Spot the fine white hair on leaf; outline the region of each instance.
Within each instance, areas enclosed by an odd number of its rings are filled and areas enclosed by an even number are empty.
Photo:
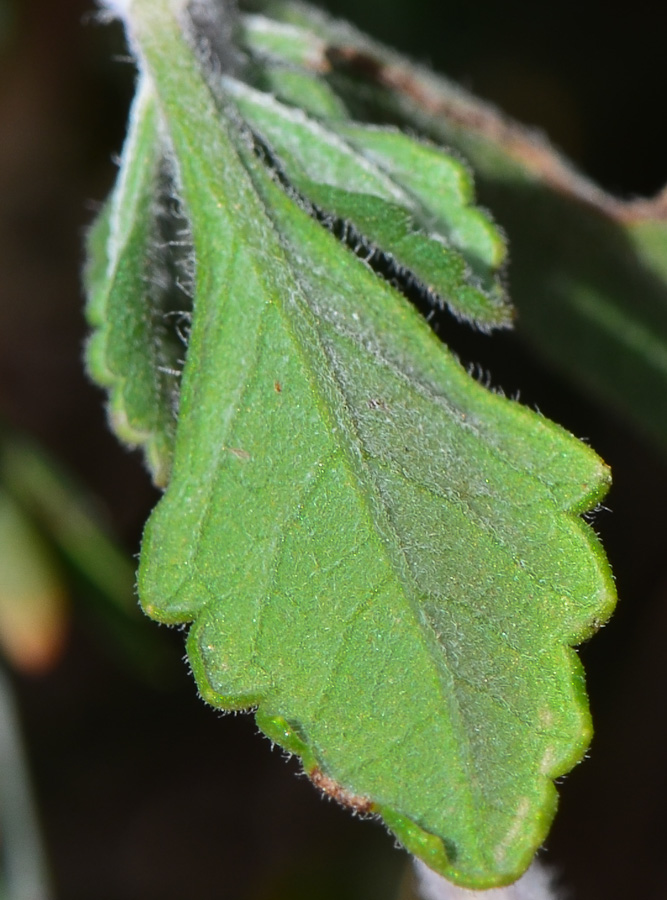
[[[422,900],[473,900],[477,898],[481,900],[556,900],[563,899],[553,885],[553,877],[549,870],[535,861],[521,878],[513,884],[499,888],[479,891],[466,889],[453,884],[426,866],[422,861],[415,858],[413,862],[417,878],[418,889],[417,896]]]
[[[219,78],[222,73],[233,73],[239,66],[239,55],[234,45],[233,36],[237,12],[235,0],[188,0],[183,5],[188,19],[183,23],[194,47],[198,52],[205,69],[213,76]]]
[[[111,14],[112,16],[120,18],[122,20],[126,20],[128,11],[132,0],[99,0],[100,7]]]

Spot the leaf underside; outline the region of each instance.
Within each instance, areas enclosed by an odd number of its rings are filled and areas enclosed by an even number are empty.
[[[184,345],[181,337],[190,320],[191,300],[188,289],[187,252],[190,242],[187,227],[173,198],[174,189],[159,137],[154,97],[145,84],[138,88],[131,117],[131,124],[115,189],[88,237],[88,263],[85,274],[88,295],[87,318],[95,329],[87,348],[87,361],[92,377],[109,390],[109,419],[121,440],[144,448],[147,463],[156,484],[163,486],[168,482],[176,423],[177,396]]]
[[[256,707],[257,723],[271,738],[298,755],[315,781],[358,809],[379,813],[405,846],[452,880],[478,889],[506,883],[520,876],[546,833],[557,801],[553,781],[579,760],[591,736],[582,672],[572,646],[589,635],[610,615],[615,593],[595,533],[578,518],[605,494],[608,470],[592,452],[556,425],[474,382],[409,303],[335,234],[342,221],[372,253],[385,254],[436,297],[483,329],[508,323],[508,308],[497,275],[505,253],[499,235],[473,205],[467,170],[434,146],[349,121],[324,84],[310,89],[311,113],[297,112],[239,81],[208,74],[163,0],[136,0],[128,26],[143,72],[115,198],[91,239],[90,315],[108,357],[117,345],[120,362],[110,377],[92,352],[91,369],[120,405],[147,435],[147,452],[165,460],[170,484],[146,527],[139,573],[140,600],[150,616],[169,623],[192,622],[187,647],[202,696],[228,710]],[[135,185],[157,184],[167,158],[178,189],[196,264],[193,311],[174,438],[172,398],[160,387],[154,349],[166,306],[143,299],[142,288],[161,264],[147,251],[157,209]],[[130,271],[124,301],[144,327],[123,345],[123,323],[112,325],[119,271]],[[443,187],[436,194],[413,166],[416,158]],[[253,60],[255,85],[263,62]]]

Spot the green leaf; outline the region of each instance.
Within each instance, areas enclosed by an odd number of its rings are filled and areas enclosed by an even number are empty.
[[[484,328],[510,324],[510,312],[496,273],[505,256],[502,239],[482,213],[474,207],[471,180],[463,165],[434,146],[427,146],[398,133],[355,126],[338,125],[338,135],[298,110],[289,108],[270,97],[228,77],[223,83],[245,118],[269,144],[289,182],[324,211],[347,221],[400,266],[412,272],[431,294],[439,295],[454,312]],[[465,248],[464,256],[456,251]]]
[[[245,50],[253,57],[258,57],[262,64],[253,73],[256,80],[280,99],[326,122],[326,126],[343,137],[364,156],[382,169],[421,206],[421,218],[436,226],[461,253],[489,292],[502,300],[503,290],[494,279],[507,256],[504,242],[485,214],[474,203],[474,188],[470,172],[465,164],[436,146],[406,135],[395,129],[363,126],[351,121],[341,98],[321,76],[300,67],[310,65],[317,71],[329,68],[326,58],[326,45],[311,31],[256,15],[244,15],[240,31]],[[251,93],[245,111],[253,110]],[[304,154],[306,167],[313,162]]]
[[[244,16],[242,36],[248,53],[261,59],[271,72],[285,69],[319,81],[343,106],[377,122],[399,123],[463,153],[474,169],[478,193],[508,234],[513,253],[509,280],[512,299],[517,309],[517,332],[540,357],[620,414],[662,449],[667,449],[667,274],[664,263],[667,240],[667,204],[665,191],[650,201],[623,201],[605,193],[558,154],[541,136],[514,122],[454,84],[311,7],[288,0],[268,0],[254,5],[267,15]],[[272,80],[280,97],[283,90],[280,77]],[[287,92],[284,99],[296,103],[296,96]]]
[[[298,755],[315,783],[358,811],[379,814],[407,848],[459,884],[486,888],[514,880],[525,868],[547,832],[557,799],[552,779],[566,772],[581,756],[591,735],[582,672],[572,645],[590,635],[609,616],[615,598],[609,572],[594,533],[578,517],[604,496],[609,472],[594,454],[555,424],[477,384],[461,367],[408,302],[313,217],[256,151],[280,139],[279,159],[290,181],[311,198],[323,183],[298,154],[285,161],[303,125],[306,145],[322,160],[335,140],[319,142],[316,124],[268,103],[281,124],[253,121],[256,137],[230,105],[242,92],[237,86],[229,97],[194,47],[201,46],[176,6],[163,0],[136,0],[129,8],[128,31],[158,109],[192,236],[196,265],[193,319],[182,383],[171,480],[146,529],[139,573],[140,602],[152,617],[170,623],[191,622],[187,649],[201,692],[209,702],[229,710],[256,707],[257,722],[270,738]],[[373,170],[437,217],[401,160],[433,152],[436,166],[444,167],[442,152],[382,136],[375,145],[350,127],[349,143],[385,160]],[[367,197],[335,184],[338,199],[365,213]],[[345,149],[350,181],[360,160]],[[464,215],[454,190],[452,218]]]
[[[325,49],[325,43],[316,39],[314,33],[307,28],[301,27],[301,23],[281,22],[264,15],[245,14],[239,24],[238,31],[243,44],[261,57],[262,65],[275,59],[286,65],[297,67],[305,66],[312,62],[317,66]]]
[[[168,479],[175,428],[180,356],[184,348],[173,336],[169,316],[189,306],[189,300],[183,291],[174,291],[173,261],[168,260],[166,253],[171,237],[160,232],[161,207],[167,187],[154,103],[147,87],[140,84],[130,118],[130,126],[114,193],[89,235],[86,283],[89,298],[87,313],[89,322],[97,329],[88,343],[87,360],[92,376],[102,385],[110,389],[109,415],[112,426],[120,438],[130,444],[143,446],[149,468],[157,485],[165,485]]]

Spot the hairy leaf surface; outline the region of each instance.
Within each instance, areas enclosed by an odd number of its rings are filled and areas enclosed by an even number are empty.
[[[510,324],[510,312],[496,273],[505,256],[504,242],[485,216],[472,203],[472,185],[463,165],[434,146],[429,147],[399,133],[350,125],[338,127],[338,135],[308,117],[300,110],[290,109],[265,94],[229,78],[224,84],[248,122],[268,141],[290,183],[323,210],[347,221],[369,240],[389,254],[399,266],[411,271],[429,292],[440,296],[453,311],[485,328]]]
[[[123,441],[144,448],[149,469],[156,483],[163,486],[167,483],[174,437],[179,358],[182,348],[171,334],[170,315],[180,315],[178,307],[189,306],[182,291],[174,291],[174,274],[166,257],[167,243],[174,237],[159,227],[165,188],[164,155],[152,93],[145,83],[140,83],[130,117],[130,124],[115,190],[89,236],[86,278],[89,301],[87,308],[88,320],[96,329],[87,346],[87,361],[93,377],[110,391],[109,414],[112,426]]]
[[[291,0],[262,0],[248,5],[266,14],[244,16],[242,38],[249,52],[262,60],[265,80],[282,100],[299,105],[308,104],[316,88],[304,89],[310,80],[318,82],[320,94],[330,93],[329,108],[354,110],[355,115],[403,125],[463,153],[474,169],[479,196],[507,231],[512,247],[510,290],[517,312],[517,331],[536,352],[581,387],[603,400],[664,450],[667,446],[667,280],[664,263],[667,240],[667,189],[650,200],[624,201],[608,194],[581,174],[537,133],[514,122],[442,76],[438,76],[367,37],[346,23],[334,20],[314,8]],[[328,118],[321,100],[318,114]],[[331,119],[337,123],[343,118],[339,111]]]
[[[287,152],[301,141],[320,160],[341,147],[348,168],[333,177],[335,190],[365,216],[367,195],[352,183],[362,170],[407,208],[438,222],[469,221],[457,234],[462,254],[474,255],[479,237],[455,189],[452,204],[431,198],[406,160],[424,155],[443,170],[443,152],[389,133],[376,134],[349,124],[339,138],[320,141],[322,126],[263,98],[274,119],[257,119],[238,99],[256,95],[205,70],[199,44],[166,0],[134,0],[128,15],[128,31],[158,110],[192,236],[196,265],[192,327],[183,375],[171,480],[146,529],[139,574],[140,599],[150,616],[169,623],[192,622],[187,648],[203,697],[224,709],[256,709],[257,723],[273,740],[300,756],[313,781],[360,812],[379,813],[406,847],[453,880],[475,888],[507,883],[521,875],[546,833],[557,802],[553,780],[579,760],[591,735],[582,672],[572,647],[607,619],[615,598],[608,570],[594,534],[578,517],[600,499],[608,485],[608,470],[592,452],[556,425],[477,384],[462,368],[406,300],[318,221],[300,195],[321,200],[322,181],[301,152]],[[268,166],[258,147],[273,148],[284,171]],[[491,240],[478,265],[495,265],[499,258]]]

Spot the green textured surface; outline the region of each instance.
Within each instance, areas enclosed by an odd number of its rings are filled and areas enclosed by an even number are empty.
[[[257,707],[257,724],[280,744],[379,814],[407,848],[459,884],[487,888],[519,877],[545,836],[557,802],[552,779],[570,769],[584,752],[591,734],[582,673],[572,645],[590,635],[610,614],[615,597],[609,571],[593,531],[577,517],[605,495],[609,471],[595,454],[548,420],[487,390],[470,378],[409,304],[288,196],[253,154],[243,126],[220,112],[228,101],[212,93],[165,0],[135,0],[129,11],[129,34],[154,89],[192,233],[196,265],[194,313],[182,384],[171,480],[146,529],[139,573],[140,599],[150,616],[169,623],[192,622],[187,648],[202,696],[228,710]],[[389,171],[401,169],[391,149]]]
[[[432,293],[439,296],[458,315],[484,328],[510,324],[510,310],[496,273],[504,258],[504,243],[491,224],[473,204],[472,183],[463,165],[435,146],[427,146],[398,133],[340,124],[336,133],[307,116],[302,110],[286,107],[278,101],[235,80],[226,79],[225,86],[249,124],[260,132],[275,154],[288,180],[320,209],[352,224],[361,234],[392,257],[398,265],[410,271]],[[465,246],[465,255],[457,251]]]
[[[87,346],[87,364],[94,379],[109,389],[109,416],[112,427],[123,441],[144,448],[148,466],[156,483],[164,486],[168,479],[175,426],[175,395],[177,384],[177,349],[169,341],[166,314],[169,310],[165,273],[160,261],[161,252],[158,222],[163,151],[158,134],[154,104],[149,90],[140,84],[135,98],[115,191],[89,235],[86,283],[89,300],[87,308],[88,321],[96,329]]]
[[[419,132],[463,154],[473,168],[479,201],[489,207],[508,235],[511,251],[508,285],[517,313],[517,331],[543,362],[548,362],[576,384],[609,406],[665,452],[667,446],[667,203],[665,193],[640,208],[604,193],[547,144],[542,135],[527,131],[455,84],[411,62],[399,54],[312,7],[290,0],[264,0],[247,5],[277,19],[274,25],[258,25],[263,16],[246,16],[243,37],[251,51],[270,58],[275,68],[287,64],[318,76],[350,110],[378,122],[388,121]],[[278,36],[292,34],[293,52],[287,55]],[[357,53],[360,65],[346,67],[343,56]],[[342,60],[340,67],[326,65],[334,48]]]
[[[263,65],[257,74],[261,87],[282,101],[305,111],[310,115],[320,119],[324,119],[331,124],[337,119],[344,120],[348,118],[348,113],[341,99],[328,86],[322,79],[301,69],[294,69],[280,65],[272,65],[269,61]]]

